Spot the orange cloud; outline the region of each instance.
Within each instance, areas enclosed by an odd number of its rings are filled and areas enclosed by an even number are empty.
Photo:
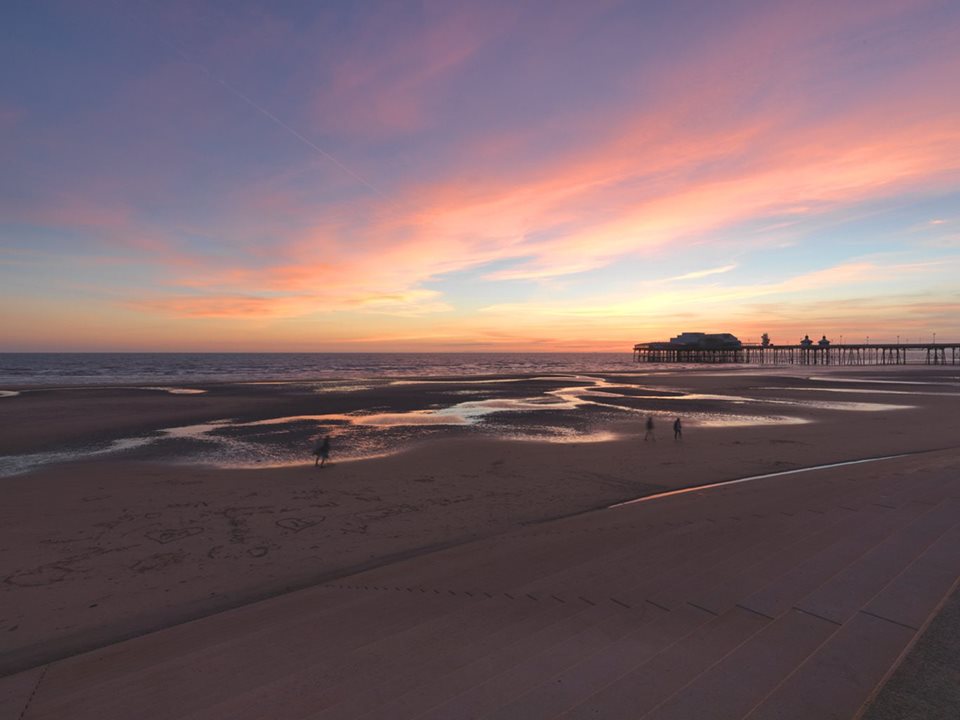
[[[176,317],[205,318],[229,318],[240,319],[296,317],[346,311],[365,313],[385,313],[395,316],[415,317],[427,314],[447,312],[452,308],[438,299],[439,292],[425,290],[411,290],[406,292],[386,293],[373,293],[347,296],[335,293],[283,296],[241,295],[205,295],[181,297],[165,297],[133,301],[130,306]]]
[[[960,124],[936,117],[874,134],[857,117],[825,127],[810,127],[776,139],[772,121],[736,131],[699,132],[694,138],[676,130],[648,142],[632,133],[584,150],[581,155],[537,169],[527,179],[489,180],[483,189],[453,181],[408,192],[411,200],[387,211],[371,208],[370,218],[325,224],[298,236],[277,251],[280,261],[260,268],[229,267],[182,275],[180,283],[215,293],[255,288],[264,295],[258,301],[224,305],[216,313],[249,316],[262,307],[265,314],[300,314],[314,310],[312,302],[266,297],[274,293],[303,295],[322,288],[324,297],[338,306],[362,305],[366,298],[382,294],[386,297],[422,290],[421,284],[442,274],[499,261],[514,261],[518,265],[486,274],[489,281],[549,278],[602,267],[625,255],[681,245],[719,229],[760,216],[795,212],[800,204],[813,213],[932,185],[954,166],[960,142]],[[706,179],[695,179],[704,163],[718,165]],[[641,169],[623,157],[644,158]]]

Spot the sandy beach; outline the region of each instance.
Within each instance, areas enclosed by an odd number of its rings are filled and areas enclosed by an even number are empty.
[[[807,380],[809,372],[707,372],[615,378],[620,411],[608,416],[599,405],[573,412],[600,414],[561,442],[442,434],[400,444],[389,456],[347,461],[334,456],[333,466],[315,470],[305,437],[302,460],[290,466],[242,469],[180,464],[170,451],[148,450],[143,457],[122,454],[47,464],[3,479],[1,563],[5,569],[1,590],[2,673],[12,673],[214,613],[433,550],[662,491],[821,464],[957,447],[960,427],[956,410],[960,384],[949,368],[845,369]],[[121,389],[43,390],[0,400],[3,452],[35,454],[222,418],[251,420],[386,408],[391,412],[414,412],[463,398],[455,394],[478,385],[446,381],[317,394],[289,385],[213,386],[196,395]],[[694,420],[712,413],[743,415],[744,401],[726,398],[750,398],[749,416],[791,417],[793,423],[722,426]],[[502,399],[529,397],[535,384],[566,388],[570,380],[509,378],[512,382],[486,385]],[[657,413],[657,442],[644,442],[642,421],[648,411]],[[675,414],[689,418],[682,441],[674,441],[667,421]],[[685,404],[657,398],[661,390],[694,394]],[[589,442],[601,429],[611,439]],[[521,409],[514,423],[531,422]]]

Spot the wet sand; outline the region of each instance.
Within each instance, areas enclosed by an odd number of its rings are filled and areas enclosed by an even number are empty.
[[[612,441],[547,443],[476,436],[437,436],[393,456],[338,463],[318,472],[308,456],[298,466],[240,470],[170,464],[171,457],[101,457],[82,462],[48,465],[30,473],[0,479],[3,484],[0,603],[1,673],[11,673],[168,626],[443,547],[660,491],[813,465],[960,446],[956,377],[949,368],[840,370],[839,377],[930,382],[929,386],[819,382],[817,391],[793,369],[748,373],[697,373],[616,380],[645,386],[757,400],[761,402],[708,398],[683,404],[683,416],[720,409],[729,414],[784,413],[805,423],[731,427],[688,424],[682,442],[673,442],[667,421],[659,422],[657,443],[642,441],[642,411],[679,412],[666,400],[635,398],[637,414],[597,415],[588,431],[602,430],[620,438]],[[410,412],[451,402],[472,386],[454,382],[305,395],[291,385],[211,386],[206,394],[178,395],[142,390],[49,390],[0,399],[0,453],[43,452],[75,443],[101,442],[181,424],[231,418],[250,421],[297,415],[349,413],[359,409]],[[836,401],[910,405],[910,409],[863,411],[837,408]],[[499,384],[500,397],[528,398],[533,380]],[[872,392],[876,389],[913,391],[908,396]]]

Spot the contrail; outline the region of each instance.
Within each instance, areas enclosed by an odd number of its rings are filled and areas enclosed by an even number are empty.
[[[349,175],[370,190],[389,202],[392,202],[382,191],[304,135],[289,125],[241,91],[211,71],[201,63],[187,55],[180,47],[165,38],[160,38],[169,45],[182,60],[200,69],[205,75],[251,107],[279,127]]]

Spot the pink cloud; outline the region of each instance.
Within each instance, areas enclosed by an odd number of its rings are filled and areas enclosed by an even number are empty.
[[[319,287],[350,300],[378,292],[406,292],[437,275],[487,263],[515,259],[520,265],[488,275],[491,280],[547,278],[601,267],[627,254],[652,251],[762,214],[795,213],[801,204],[810,213],[932,185],[954,166],[949,149],[960,146],[960,131],[950,118],[933,118],[874,133],[857,117],[832,124],[800,129],[788,136],[771,137],[772,120],[731,132],[699,132],[693,138],[681,132],[665,132],[647,141],[631,130],[599,146],[584,149],[581,156],[561,158],[522,179],[512,178],[500,184],[492,177],[481,186],[453,182],[412,190],[409,204],[401,202],[397,211],[374,211],[360,223],[354,215],[341,222],[326,222],[288,239],[278,252],[279,261],[259,269],[228,268],[183,280],[199,287],[255,287],[265,292],[302,292]],[[694,180],[702,163],[715,164],[708,178]],[[626,158],[644,157],[641,172]],[[553,228],[557,231],[536,239],[536,233]]]
[[[439,293],[427,290],[413,290],[389,293],[381,292],[354,293],[346,294],[330,289],[324,292],[282,295],[205,294],[196,296],[160,297],[137,300],[127,303],[131,307],[174,317],[251,319],[300,317],[310,315],[322,315],[337,312],[351,312],[367,314],[385,313],[397,317],[417,317],[430,314],[448,312],[451,308],[439,299]]]
[[[76,247],[76,254],[82,262],[111,263],[141,261],[147,256],[165,268],[170,267],[181,273],[198,273],[208,264],[208,258],[181,243],[171,240],[168,231],[143,224],[133,206],[117,203],[104,203],[79,192],[52,195],[43,204],[19,203],[5,210],[5,218],[10,221],[42,228],[78,232],[85,236],[81,244]]]
[[[349,54],[338,62],[331,72],[332,82],[328,87],[318,89],[314,102],[317,127],[323,132],[380,137],[422,130],[433,123],[439,92],[447,81],[494,37],[502,32],[516,14],[508,5],[498,7],[475,4],[471,6],[438,3],[404,9],[398,16],[395,10],[372,13],[351,45]]]
[[[0,130],[8,131],[14,128],[25,116],[24,111],[18,108],[0,106]]]

